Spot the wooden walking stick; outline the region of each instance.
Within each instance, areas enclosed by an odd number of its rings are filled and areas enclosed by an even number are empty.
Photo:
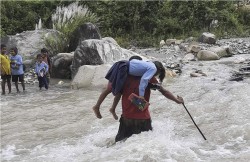
[[[206,140],[205,136],[203,134],[199,128],[196,124],[189,112],[183,102],[183,105],[189,115],[192,120],[194,124],[197,128],[202,136],[203,136],[204,140]]]

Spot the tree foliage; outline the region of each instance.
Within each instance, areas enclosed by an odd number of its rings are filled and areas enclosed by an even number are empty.
[[[79,1],[78,3],[84,6],[87,6],[91,13],[97,15],[99,24],[98,25],[103,36],[109,36],[119,40],[124,44],[147,45],[153,45],[153,42],[164,39],[175,37],[198,36],[194,34],[206,31],[215,32],[218,36],[222,36],[227,33],[236,36],[250,34],[249,23],[250,9],[239,7],[237,1],[222,1],[218,0],[206,1],[164,1],[160,0],[156,1],[148,1],[144,0],[128,1],[102,0],[104,1]],[[63,5],[66,6],[72,3],[72,1],[29,1],[3,1],[1,5],[1,35],[6,34],[12,35],[27,30],[34,30],[36,22],[37,24],[40,17],[41,18],[45,28],[52,28],[52,14],[56,12],[56,7]],[[77,27],[78,23],[73,26]],[[212,22],[218,22],[215,24]]]

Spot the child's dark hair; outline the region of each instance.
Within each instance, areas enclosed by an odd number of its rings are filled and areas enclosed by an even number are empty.
[[[159,74],[159,79],[161,83],[165,77],[165,69],[162,63],[158,61],[154,61],[153,63],[154,63],[157,69],[157,74]]]
[[[1,49],[6,48],[4,47],[8,47],[4,44],[1,44]]]
[[[48,50],[46,48],[42,48],[41,51],[41,53],[48,53]]]
[[[130,61],[134,59],[138,60],[142,60],[143,59],[139,56],[134,55],[136,56],[132,56],[129,58],[129,62]]]
[[[12,50],[15,52],[16,55],[18,52],[18,51],[17,47],[13,47],[9,49]]]
[[[42,54],[37,54],[37,58],[36,56],[37,60],[39,57],[42,57]]]

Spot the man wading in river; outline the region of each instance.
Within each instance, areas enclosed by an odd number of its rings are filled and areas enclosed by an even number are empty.
[[[134,134],[138,134],[144,131],[147,131],[152,130],[151,119],[149,111],[149,107],[142,111],[129,100],[129,96],[133,93],[137,95],[139,95],[139,86],[141,77],[137,77],[129,75],[124,85],[124,87],[122,95],[122,116],[121,114],[119,129],[115,139],[116,142],[123,140],[133,135]],[[150,89],[158,90],[159,91],[167,98],[179,104],[180,104],[184,103],[183,98],[178,96],[176,97],[169,91],[165,89],[161,86],[156,84],[158,82],[154,76],[150,81],[148,86],[145,91],[145,100],[149,102],[150,96]]]

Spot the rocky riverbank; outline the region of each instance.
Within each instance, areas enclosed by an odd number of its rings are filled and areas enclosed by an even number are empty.
[[[171,43],[170,45],[163,45],[160,49],[155,48],[151,48],[143,49],[133,48],[132,50],[137,53],[143,56],[148,57],[154,60],[159,60],[164,63],[166,68],[175,72],[179,73],[181,68],[191,62],[198,61],[197,57],[197,53],[202,50],[208,50],[214,48],[224,47],[228,47],[230,56],[224,57],[219,60],[214,62],[226,63],[224,64],[230,64],[235,67],[235,71],[232,75],[231,79],[238,78],[237,81],[243,80],[243,77],[249,77],[250,55],[250,38],[231,38],[229,39],[223,39],[219,40],[214,44],[201,43],[192,41],[185,41],[180,44]],[[202,76],[207,75],[199,70],[194,70],[194,73],[190,74],[193,77]],[[202,64],[207,63],[206,62],[200,63]],[[213,61],[212,59],[207,62]],[[196,49],[191,49],[194,48]]]
[[[217,40],[215,44],[211,44],[198,42],[194,41],[193,38],[189,38],[185,40],[178,40],[172,39],[163,45],[159,48],[148,48],[144,49],[136,48],[132,48],[124,52],[127,53],[131,50],[131,55],[135,54],[139,54],[145,58],[152,60],[158,60],[162,62],[165,66],[167,70],[167,74],[171,77],[175,76],[181,73],[182,67],[193,62],[197,62],[201,61],[198,57],[200,51],[212,51],[212,52],[222,56],[215,62],[222,62],[226,60],[226,62],[230,62],[230,64],[236,68],[230,80],[240,81],[249,76],[250,56],[250,38],[237,38],[225,39]],[[37,83],[37,79],[33,69],[31,69],[25,73],[25,83],[30,85]],[[206,76],[207,75],[198,68],[189,75],[192,77]],[[66,83],[59,80],[57,81],[60,86]],[[104,68],[108,68],[110,66],[104,66]],[[208,60],[208,62],[215,61],[213,60]],[[65,84],[68,86],[70,84]],[[85,69],[85,71],[89,69]],[[105,73],[105,71],[102,72]],[[102,73],[99,74],[102,75]]]

